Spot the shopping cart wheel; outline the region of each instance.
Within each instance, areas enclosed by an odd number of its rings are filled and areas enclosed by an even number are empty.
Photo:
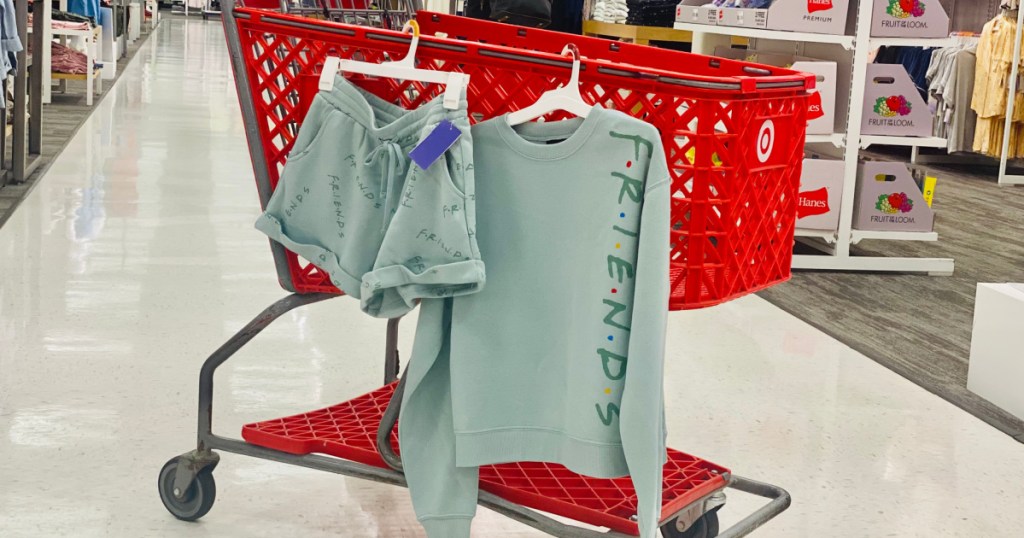
[[[166,509],[177,518],[186,521],[195,521],[207,514],[214,504],[216,493],[216,488],[211,468],[207,467],[200,471],[186,489],[185,493],[180,499],[175,496],[174,487],[174,481],[180,457],[176,457],[167,462],[160,471],[158,483],[160,497]]]
[[[716,509],[705,514],[699,518],[686,530],[680,530],[678,526],[678,519],[673,519],[661,527],[662,536],[665,538],[712,538],[718,536],[719,532],[719,522]]]

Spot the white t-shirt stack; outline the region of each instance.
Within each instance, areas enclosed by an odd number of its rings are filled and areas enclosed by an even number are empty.
[[[598,0],[594,8],[591,19],[603,22],[625,24],[628,16],[628,8],[625,0]]]

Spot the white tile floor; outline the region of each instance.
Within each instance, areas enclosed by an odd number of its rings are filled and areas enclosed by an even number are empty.
[[[227,454],[217,472],[219,499],[212,512],[199,524],[178,523],[165,512],[154,488],[157,470],[166,459],[193,447],[197,371],[203,358],[262,308],[281,297],[265,239],[253,230],[257,201],[220,26],[168,17],[35,191],[0,232],[0,537],[304,536],[388,537],[421,536],[404,490]],[[758,298],[749,298],[710,310],[672,314],[668,361],[670,444],[731,467],[738,473],[782,485],[793,493],[794,507],[755,535],[765,537],[1018,537],[1024,524],[1024,447]],[[269,329],[218,376],[216,429],[234,436],[242,423],[332,404],[376,386],[382,374],[383,324],[360,315],[353,301],[337,300],[291,313]],[[474,535],[492,537],[539,536],[531,530],[481,509]],[[755,501],[736,495],[721,513],[726,524],[754,509]],[[408,351],[410,323],[405,324],[402,346]]]

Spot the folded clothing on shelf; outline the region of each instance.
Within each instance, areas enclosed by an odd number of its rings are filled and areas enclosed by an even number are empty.
[[[675,21],[676,8],[678,3],[676,0],[627,0],[628,12],[627,22],[632,25],[645,26],[672,27]]]
[[[89,30],[92,26],[87,20],[83,21],[74,20],[52,19],[51,22],[51,28],[56,29],[79,30]],[[28,24],[31,28],[32,22],[32,14],[28,13]],[[77,19],[81,19],[83,18],[76,15],[72,15],[73,18]]]
[[[59,21],[91,24],[94,22],[91,18],[76,14],[57,10],[53,10],[51,14],[51,21]]]
[[[773,0],[716,0],[708,3],[707,7],[739,8],[756,9],[766,9],[772,4]]]
[[[628,8],[626,0],[598,0],[594,7],[591,18],[596,21],[625,24],[628,17]]]
[[[60,44],[56,42],[51,42],[51,69],[53,72],[69,74],[88,74],[89,69],[86,55],[69,47]]]

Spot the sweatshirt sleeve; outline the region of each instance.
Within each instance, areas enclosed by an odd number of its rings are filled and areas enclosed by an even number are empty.
[[[653,151],[641,217],[633,308],[628,353],[628,363],[620,409],[620,430],[626,462],[638,497],[638,522],[641,538],[655,538],[658,532],[661,509],[663,467],[666,455],[664,422],[663,367],[669,291],[670,207],[670,180],[661,145],[656,143]]]

